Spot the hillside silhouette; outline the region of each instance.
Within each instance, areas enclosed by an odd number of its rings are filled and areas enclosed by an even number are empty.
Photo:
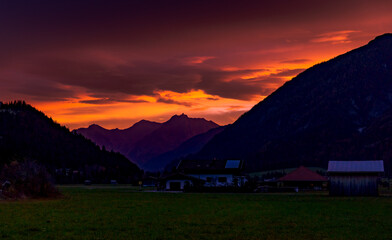
[[[384,159],[387,174],[391,174],[392,144],[391,140],[392,108],[392,34],[385,34],[376,38],[364,46],[312,67],[299,74],[244,114],[233,124],[217,135],[197,154],[192,158],[221,158],[226,159],[238,158],[246,160],[246,167],[248,171],[253,171],[294,167],[302,165],[311,166],[326,167],[329,160],[341,160]]]
[[[51,174],[55,177],[58,183],[81,182],[85,179],[89,179],[95,182],[109,182],[111,178],[121,182],[133,182],[140,176],[141,170],[134,164],[121,154],[112,152],[102,149],[94,143],[81,135],[74,132],[70,132],[67,128],[58,124],[33,107],[21,101],[16,101],[9,103],[0,103],[0,166],[16,160],[21,162],[25,159],[32,160],[46,167]]]

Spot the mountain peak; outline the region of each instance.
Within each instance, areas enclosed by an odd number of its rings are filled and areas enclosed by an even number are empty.
[[[392,39],[392,33],[385,33],[376,37],[375,38],[374,40],[385,39]]]
[[[88,128],[91,129],[105,129],[99,125],[95,124],[91,124]]]
[[[392,41],[392,33],[386,33],[381,35],[380,35],[376,37],[368,43],[370,44],[368,45],[378,44],[382,44],[386,41]]]
[[[159,124],[159,123],[147,120],[143,120],[145,119],[141,120],[140,121],[135,123],[132,127],[138,126],[137,127],[141,126],[150,125],[155,124],[153,125],[158,124]]]
[[[204,122],[208,123],[210,125],[214,125],[214,127],[218,127],[219,125],[212,121],[208,120],[207,120],[204,118],[191,118],[186,115],[187,114],[182,113],[181,115],[174,115],[166,122],[163,124],[167,123],[174,124],[181,124],[189,122],[200,122],[198,123]]]
[[[187,121],[191,119],[192,119],[194,118],[189,118],[186,114],[182,113],[183,114],[177,115],[177,114],[172,116],[167,122],[168,123],[175,123]]]
[[[177,115],[177,114],[172,116],[170,120],[175,119],[189,119],[189,118],[186,114],[182,113],[181,115]]]

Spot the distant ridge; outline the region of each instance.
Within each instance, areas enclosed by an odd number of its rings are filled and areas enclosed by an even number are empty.
[[[116,129],[109,130],[95,124],[90,125],[88,128],[80,128],[75,131],[81,134],[87,138],[91,140],[100,146],[105,146],[106,149],[115,151],[123,154],[127,154],[131,146],[142,139],[144,137],[157,129],[161,126],[161,123],[154,122],[145,120],[141,120],[130,127],[124,130]]]
[[[185,141],[180,145],[176,148],[170,151],[164,153],[153,158],[146,163],[143,167],[143,169],[152,171],[157,170],[161,171],[165,170],[167,171],[171,171],[173,167],[177,166],[181,158],[188,156],[190,154],[196,153],[201,150],[201,148],[217,134],[223,131],[227,126],[219,126],[221,127],[213,128],[206,132],[197,135]],[[157,166],[162,166],[159,168],[155,167]]]
[[[214,128],[220,127],[215,122],[208,121],[203,118],[190,118],[184,114],[172,116],[169,120],[163,123],[159,123],[143,120],[135,124],[130,128],[122,130],[116,129],[112,130],[108,130],[94,124],[87,128],[82,128],[74,130],[95,142],[99,145],[111,150],[122,153],[132,161],[137,163],[140,167],[148,166],[148,169],[153,171],[162,169],[173,159],[161,161],[155,157],[173,150],[189,139],[197,135],[202,134]],[[152,158],[155,158],[154,163],[149,163]]]
[[[384,159],[387,173],[392,174],[391,158],[392,140],[392,66],[392,34],[388,33],[377,37],[366,45],[323,63],[318,64],[301,73],[285,84],[242,116],[233,124],[217,135],[194,157],[199,158],[237,158],[246,159],[247,170],[252,171],[296,167],[302,165],[326,168],[328,160],[333,159],[349,160],[354,159]]]

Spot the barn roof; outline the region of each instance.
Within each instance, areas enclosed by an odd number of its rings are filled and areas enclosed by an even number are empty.
[[[375,173],[384,172],[384,167],[383,160],[378,160],[374,161],[329,161],[328,168],[328,172],[334,172],[338,173],[348,172],[361,173],[359,172],[368,173]]]
[[[280,181],[317,181],[319,182],[328,181],[328,179],[322,176],[315,172],[314,172],[307,168],[303,166],[300,166],[300,167],[286,175],[277,180]]]

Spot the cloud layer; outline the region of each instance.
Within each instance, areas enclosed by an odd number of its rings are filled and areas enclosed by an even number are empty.
[[[108,124],[113,119],[113,125],[126,119],[149,117],[156,119],[182,111],[195,116],[213,116],[219,123],[226,124],[279,87],[285,82],[308,67],[364,44],[376,36],[392,29],[392,2],[386,0],[376,1],[371,4],[364,0],[332,1],[318,1],[302,0],[283,3],[276,1],[225,1],[225,5],[219,0],[205,1],[121,1],[88,0],[84,1],[52,1],[46,0],[38,2],[15,0],[0,3],[0,28],[2,32],[0,39],[0,100],[25,99],[68,126],[76,126],[99,121]],[[233,108],[229,106],[239,106],[240,110]],[[129,117],[130,112],[136,116]]]

